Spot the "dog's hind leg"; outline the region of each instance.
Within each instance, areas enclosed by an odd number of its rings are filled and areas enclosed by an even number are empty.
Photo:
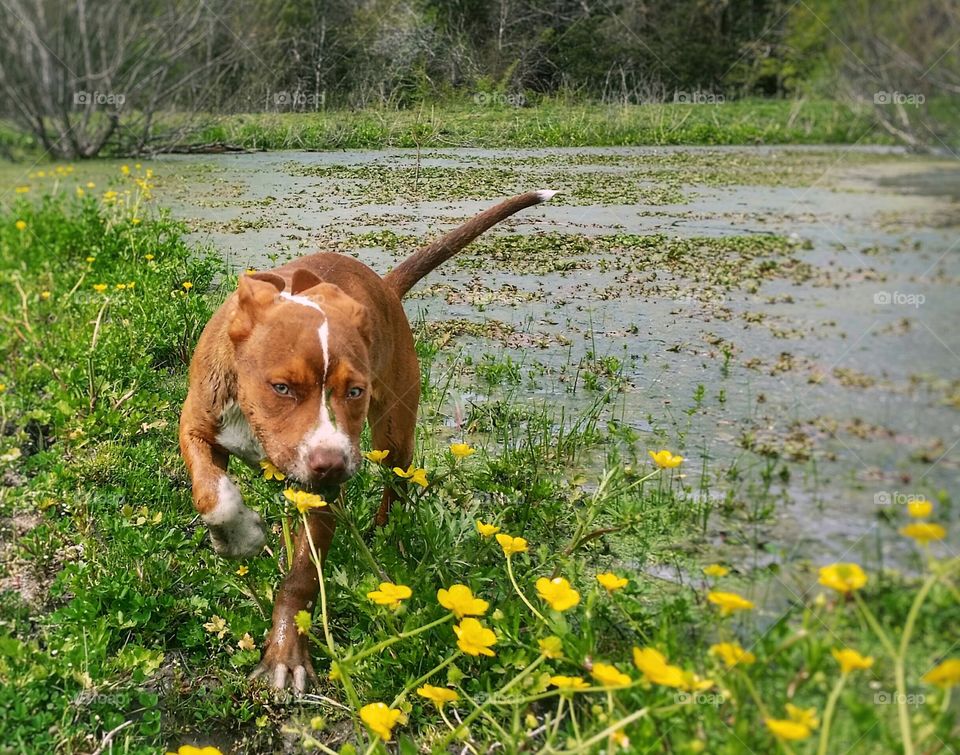
[[[411,464],[413,457],[420,384],[418,373],[412,383],[406,383],[407,389],[401,394],[388,394],[379,401],[372,401],[368,416],[371,428],[372,443],[375,449],[390,451],[383,463],[389,467],[399,467],[405,469]],[[376,524],[381,527],[387,523],[391,505],[397,498],[397,494],[392,487],[386,487],[383,493],[381,504],[376,516]]]

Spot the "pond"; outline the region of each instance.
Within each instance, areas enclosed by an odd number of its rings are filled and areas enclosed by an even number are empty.
[[[382,273],[421,244],[510,193],[543,187],[560,191],[550,202],[512,217],[426,279],[406,302],[411,321],[441,347],[433,367],[454,379],[442,410],[453,420],[468,406],[502,396],[571,417],[600,405],[600,422],[639,449],[680,448],[692,496],[709,498],[725,516],[711,518],[706,548],[759,565],[836,559],[905,564],[910,545],[896,538],[883,519],[902,520],[902,506],[913,497],[935,498],[956,487],[960,462],[960,165],[881,149],[756,147],[383,151],[321,153],[285,152],[154,159],[159,204],[188,222],[194,240],[212,243],[237,270],[267,268],[303,253],[332,248],[355,254]],[[90,167],[106,179],[118,165],[102,161]],[[956,533],[941,551],[956,552]]]

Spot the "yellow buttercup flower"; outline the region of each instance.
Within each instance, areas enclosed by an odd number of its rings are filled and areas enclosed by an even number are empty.
[[[456,459],[460,459],[465,458],[475,453],[477,450],[464,443],[458,443],[450,445],[450,451]]]
[[[567,676],[561,675],[557,675],[549,677],[549,683],[554,686],[560,689],[582,689],[590,687],[589,683],[580,677]]]
[[[945,689],[960,684],[960,659],[952,658],[944,661],[938,665],[921,677],[924,682],[942,687]]]
[[[103,193],[103,201],[106,203],[113,203],[117,198],[119,194],[115,191],[111,190]]]
[[[193,287],[193,283],[189,281],[186,281],[182,283],[182,288],[187,291],[188,291]]]
[[[154,259],[156,257],[152,254],[146,254],[145,253],[144,258],[148,262]]]
[[[909,537],[925,547],[931,541],[938,541],[944,539],[947,533],[945,528],[939,524],[927,522],[915,522],[904,527],[900,530],[900,534]]]
[[[496,534],[497,541],[501,546],[506,556],[508,557],[515,554],[526,552],[528,548],[528,544],[525,538],[519,537],[514,537],[507,534]]]
[[[92,256],[88,256],[84,259],[87,263],[91,263],[95,261],[97,257]]]
[[[663,469],[669,469],[676,468],[684,461],[684,457],[672,454],[669,450],[664,449],[656,452],[648,451],[648,452],[654,463],[659,467]]]
[[[845,594],[860,589],[866,585],[868,578],[860,566],[854,563],[837,563],[822,567],[819,571],[819,584]]]
[[[389,450],[372,450],[364,454],[365,458],[374,463],[379,463],[386,459],[390,452]]]
[[[410,465],[407,470],[397,467],[393,468],[394,473],[401,478],[407,479],[423,488],[428,487],[428,482],[425,469],[415,467],[414,465]]]
[[[399,607],[401,601],[409,598],[413,595],[411,588],[405,585],[400,585],[389,582],[380,582],[378,590],[372,591],[367,593],[367,597],[375,603],[379,605],[384,605],[394,609]]]
[[[28,186],[17,186],[15,189],[15,193],[20,194],[28,193],[30,191],[30,187]]]
[[[121,173],[126,176],[130,174],[130,169],[128,165],[122,165],[120,169]]]
[[[732,668],[737,665],[751,665],[757,660],[754,654],[743,649],[738,643],[716,643],[710,647],[709,654],[720,659],[727,668]]]
[[[22,220],[18,220],[15,222],[15,226],[18,231],[22,231],[26,230],[27,226],[26,221]]]
[[[552,659],[559,659],[563,657],[562,641],[560,637],[551,635],[538,641],[541,652],[545,657]]]
[[[51,296],[51,292],[47,290],[43,290],[40,294],[41,299],[45,300],[49,300]]]
[[[258,462],[263,472],[264,479],[281,481],[285,479],[285,475],[274,465],[267,458]]]
[[[225,619],[217,615],[213,615],[209,621],[203,624],[203,626],[209,633],[217,635],[221,640],[223,638],[228,630],[228,627]]]
[[[703,568],[703,573],[707,576],[721,578],[729,574],[730,570],[729,568],[719,564],[712,564]]]
[[[392,735],[392,731],[401,716],[401,710],[389,707],[380,701],[363,706],[360,711],[360,717],[370,731],[385,741],[389,741]]]
[[[491,537],[500,531],[500,527],[492,524],[485,523],[480,520],[476,520],[476,525],[479,533],[482,537],[487,538]]]
[[[438,589],[437,597],[440,604],[454,613],[459,620],[466,616],[482,616],[489,608],[488,602],[474,596],[471,589],[467,586],[462,584],[454,584],[448,589]]]
[[[602,663],[594,663],[590,674],[598,681],[601,686],[612,687],[628,686],[632,681],[628,675],[621,672],[613,665]]]
[[[166,754],[169,755],[224,755],[218,748],[212,746],[199,747],[191,745],[181,745],[175,753],[171,751]]]
[[[753,609],[755,607],[753,602],[744,598],[737,594],[728,592],[712,591],[707,594],[707,598],[709,602],[719,607],[722,616],[728,616],[738,611],[744,611]]]
[[[669,664],[665,656],[654,648],[643,648],[633,647],[633,658],[635,666],[640,670],[648,681],[659,685],[676,688],[686,688],[688,680],[684,672],[681,668]]]
[[[933,503],[928,500],[910,500],[907,505],[908,515],[913,518],[926,518],[932,513],[933,507]]]
[[[416,690],[417,694],[433,702],[439,710],[445,703],[459,701],[459,695],[453,690],[434,686],[427,684]]]
[[[294,504],[300,514],[306,514],[311,510],[320,508],[328,505],[321,495],[309,493],[302,490],[296,490],[288,488],[282,493],[286,499]]]
[[[540,597],[549,604],[552,609],[559,611],[565,611],[580,603],[580,593],[573,589],[567,579],[560,577],[550,579],[543,577],[536,581],[535,586]]]
[[[611,572],[607,572],[596,575],[597,580],[607,591],[611,593],[624,587],[628,584],[628,579],[617,575]]]
[[[236,571],[237,575],[242,577],[249,573],[249,568],[245,565],[240,565]]]
[[[102,293],[106,291],[108,287],[108,285],[104,283],[93,284],[93,288],[97,293]]]
[[[252,637],[249,633],[245,633],[242,638],[238,641],[237,645],[240,650],[245,650],[247,651],[255,649],[255,644]]]
[[[455,625],[453,629],[458,639],[457,644],[461,651],[472,656],[484,655],[493,657],[495,653],[489,648],[497,643],[497,637],[493,631],[485,627],[476,618],[464,618],[459,625]]]
[[[819,722],[815,708],[810,708],[804,709],[787,702],[785,708],[789,719],[811,730],[816,730],[819,726]]]
[[[765,723],[769,730],[778,738],[787,741],[797,741],[806,739],[810,737],[812,732],[809,728],[788,719],[778,719],[766,718]]]
[[[866,670],[873,666],[874,662],[873,658],[869,656],[864,656],[852,649],[832,649],[832,655],[839,664],[841,668],[842,673],[846,674],[856,670]]]

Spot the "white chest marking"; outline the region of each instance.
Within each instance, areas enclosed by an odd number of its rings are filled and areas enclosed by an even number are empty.
[[[263,447],[255,436],[245,415],[234,401],[229,401],[221,415],[219,431],[216,437],[217,443],[231,453],[254,465],[266,457]]]

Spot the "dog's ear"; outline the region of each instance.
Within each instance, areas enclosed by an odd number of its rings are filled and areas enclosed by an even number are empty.
[[[285,283],[281,277],[270,273],[258,273],[253,275],[245,275],[240,278],[238,288],[238,303],[234,317],[229,326],[228,334],[233,342],[237,343],[249,337],[259,317],[260,313],[275,302],[278,293],[283,290]]]
[[[302,268],[298,268],[294,273],[291,286],[291,294],[296,295],[321,284],[322,280],[314,273]]]

